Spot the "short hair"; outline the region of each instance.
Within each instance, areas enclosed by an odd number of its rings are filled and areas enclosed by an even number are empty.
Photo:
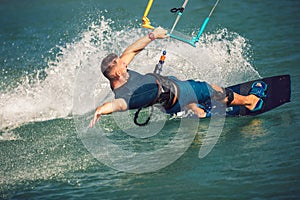
[[[114,59],[118,57],[116,54],[112,53],[111,53],[105,57],[102,61],[101,66],[101,70],[103,74],[106,78],[110,80],[111,79],[110,74],[110,73],[112,69],[112,68],[111,64]]]

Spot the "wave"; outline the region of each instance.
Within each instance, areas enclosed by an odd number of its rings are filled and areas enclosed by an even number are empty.
[[[148,31],[141,28],[124,27],[124,30],[115,30],[113,21],[102,17],[97,21],[90,24],[87,30],[83,31],[78,40],[67,44],[64,47],[58,46],[52,49],[60,49],[53,60],[48,61],[47,68],[37,72],[36,76],[28,75],[20,79],[21,84],[17,87],[3,92],[0,97],[0,104],[1,108],[0,119],[0,130],[12,129],[31,122],[44,121],[59,118],[65,118],[71,116],[71,114],[81,114],[92,110],[105,98],[102,96],[111,96],[108,83],[102,76],[99,68],[102,58],[110,52],[114,52],[119,54],[130,44]],[[237,33],[231,32],[224,28],[211,33],[204,34],[196,48],[172,39],[156,41],[152,43],[142,52],[136,58],[129,68],[138,70],[142,72],[151,72],[158,61],[162,50],[167,49],[167,58],[163,74],[175,75],[182,79],[190,78],[203,80],[221,85],[232,85],[240,82],[259,77],[258,73],[253,67],[250,62],[251,58],[251,47],[244,38]],[[85,104],[79,109],[74,107],[74,102],[81,96],[86,96],[82,93],[89,93],[94,103],[89,104]],[[97,86],[90,89],[90,82],[96,82],[98,81]],[[39,78],[39,73],[46,74],[44,79]]]

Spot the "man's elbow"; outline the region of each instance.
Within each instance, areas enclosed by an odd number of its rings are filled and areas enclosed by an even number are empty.
[[[128,109],[127,105],[120,104],[118,108],[118,111],[126,111]]]
[[[127,104],[124,99],[119,99],[115,101],[115,107],[114,105],[115,109],[113,110],[118,111],[126,111],[128,108]]]

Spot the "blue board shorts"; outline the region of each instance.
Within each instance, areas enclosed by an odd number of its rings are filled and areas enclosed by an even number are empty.
[[[167,112],[165,113],[172,114],[182,111],[186,105],[193,103],[197,103],[202,104],[200,103],[210,102],[211,95],[212,95],[214,90],[213,89],[207,82],[204,82],[192,80],[181,81],[179,80],[175,77],[171,76],[170,78],[175,81],[177,85],[179,90],[178,99],[177,103],[171,108],[165,111]]]

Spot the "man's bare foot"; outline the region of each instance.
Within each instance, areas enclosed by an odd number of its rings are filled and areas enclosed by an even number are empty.
[[[251,111],[256,111],[260,109],[261,109],[261,107],[263,102],[258,95],[261,95],[260,92],[259,93],[254,95],[255,94],[251,94],[247,96],[247,104],[244,106],[247,108]],[[254,86],[255,87],[261,87],[261,89],[263,89],[262,87],[265,87],[266,89],[266,85],[262,86],[263,82],[262,83],[260,82],[255,82],[253,86],[252,84],[252,90]],[[260,103],[260,105],[256,105],[259,103]]]
[[[252,94],[251,94],[247,96],[247,105],[245,105],[246,108],[250,110],[253,110],[256,106],[258,102],[260,99],[260,98]]]
[[[197,117],[200,118],[205,118],[207,114],[202,108],[198,107],[196,103],[192,103],[192,104],[187,105],[187,108],[193,111],[195,115],[199,116]]]

